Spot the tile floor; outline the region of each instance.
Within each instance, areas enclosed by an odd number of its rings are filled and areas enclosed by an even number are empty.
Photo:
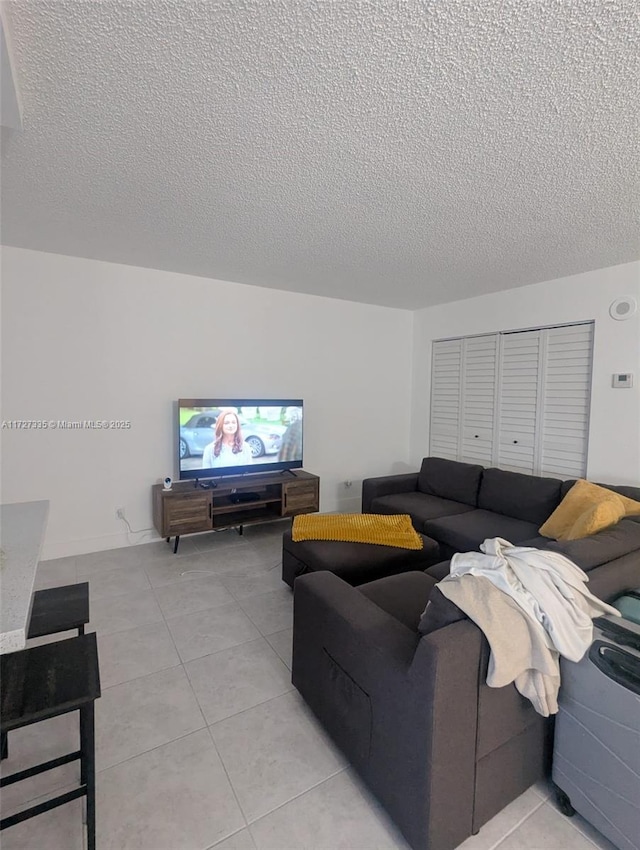
[[[232,530],[183,539],[176,557],[164,541],[40,563],[36,586],[43,587],[89,580],[92,629],[97,632],[103,696],[96,702],[97,842],[99,850],[321,850],[409,850],[405,842],[323,732],[290,683],[292,593],[279,577],[283,522],[247,528],[243,537]],[[568,820],[557,811],[545,784],[532,787],[462,845],[463,850],[561,850],[589,850],[614,847],[578,816]],[[81,822],[82,801],[76,801],[2,832],[2,850],[82,850],[85,838]],[[77,747],[77,720],[73,713],[14,732],[10,737],[10,757],[2,769],[9,773]],[[3,812],[8,813],[76,781],[77,762],[4,789]]]

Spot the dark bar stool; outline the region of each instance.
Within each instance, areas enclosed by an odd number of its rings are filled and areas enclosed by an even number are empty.
[[[79,759],[81,764],[81,778],[79,787],[0,820],[0,831],[83,796],[87,797],[87,850],[95,850],[95,774],[94,701],[101,695],[96,638],[95,633],[76,637],[18,651],[0,656],[0,669],[2,680],[2,692],[0,698],[0,730],[3,736],[13,730],[73,711],[79,710],[80,749],[0,779],[0,788]]]
[[[78,635],[84,634],[84,625],[89,622],[89,582],[75,584],[36,591],[33,595],[31,616],[27,636],[30,639],[78,628]]]
[[[89,607],[89,582],[75,584],[39,590],[33,594],[31,615],[27,635],[28,639],[40,637],[78,628],[78,635],[84,634],[84,626],[90,620]],[[8,738],[3,732],[0,736],[0,758],[4,760],[8,757]]]

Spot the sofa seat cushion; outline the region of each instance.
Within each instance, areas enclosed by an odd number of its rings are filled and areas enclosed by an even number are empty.
[[[428,457],[423,459],[417,483],[418,490],[426,494],[476,507],[478,492],[483,471],[483,466],[435,457]]]
[[[517,545],[521,547],[525,547],[539,549],[544,549],[548,548],[548,545],[551,541],[547,538],[539,535],[533,538],[523,541],[519,541]]]
[[[530,539],[537,535],[537,524],[479,509],[459,516],[451,516],[439,518],[425,522],[425,533],[458,552],[478,551],[480,544],[487,538],[501,537],[514,544]]]
[[[536,536],[538,527],[543,524],[560,503],[561,480],[507,471],[495,468],[484,470],[478,496],[478,508],[500,514],[534,524],[536,528],[531,537]]]
[[[475,510],[472,506],[417,492],[412,492],[378,497],[371,502],[371,512],[382,514],[409,514],[415,529],[423,533],[424,523],[428,520],[444,516],[449,516],[462,514]]]
[[[423,572],[414,571],[386,577],[359,586],[358,591],[362,593],[382,609],[416,633],[420,619],[427,605],[431,592],[437,581],[434,577],[430,576]]]

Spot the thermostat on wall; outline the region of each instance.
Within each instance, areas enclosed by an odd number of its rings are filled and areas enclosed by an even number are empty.
[[[615,388],[631,388],[633,385],[633,373],[617,373],[612,375],[612,386]]]

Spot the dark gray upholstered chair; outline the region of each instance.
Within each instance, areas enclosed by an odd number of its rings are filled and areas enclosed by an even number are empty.
[[[541,717],[513,685],[497,689],[486,686],[489,646],[481,631],[434,588],[435,584],[448,570],[442,562],[422,572],[405,572],[354,587],[327,570],[300,576],[294,582],[294,625],[292,682],[415,850],[452,850],[548,771],[552,720]],[[589,590],[605,600],[640,584],[640,558],[637,552],[591,569]],[[420,619],[430,597],[429,614]]]
[[[433,587],[448,571],[448,561],[419,568],[396,563],[384,578],[366,577],[356,556],[342,566],[336,549],[309,569],[291,569],[294,593],[293,683],[416,850],[452,850],[544,774],[549,759],[551,726],[512,685],[496,690],[485,685],[490,647],[480,630]],[[438,542],[441,559],[460,551],[476,550],[485,537],[502,536],[514,543],[562,552],[589,573],[589,590],[604,601],[640,585],[640,517],[631,517],[582,541],[552,541],[537,532],[573,483],[436,458],[425,458],[419,472],[363,480],[362,512],[410,514],[416,530]],[[640,500],[640,488],[610,487],[633,499]],[[420,618],[430,599],[429,612]]]

